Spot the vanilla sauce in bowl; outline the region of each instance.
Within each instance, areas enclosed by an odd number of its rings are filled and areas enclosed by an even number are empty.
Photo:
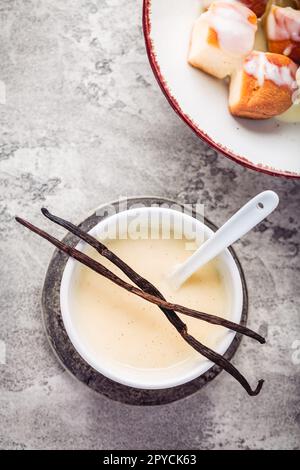
[[[80,334],[81,339],[93,355],[100,360],[105,356],[110,359],[136,368],[165,368],[193,357],[199,357],[199,354],[186,343],[158,307],[124,290],[86,267],[79,265],[76,268],[76,280],[74,285],[73,306],[72,314],[75,327]],[[172,291],[165,279],[174,264],[182,262],[193,253],[186,249],[187,240],[178,240],[173,238],[168,240],[153,240],[149,239],[131,240],[110,240],[104,244],[137,272],[155,285],[169,301],[198,310],[228,318],[230,310],[230,295],[220,273],[217,260],[210,262],[189,279],[177,292]],[[179,314],[188,327],[190,333],[213,350],[227,331],[223,327],[207,323],[194,318]],[[86,253],[126,280],[126,276],[90,247]]]

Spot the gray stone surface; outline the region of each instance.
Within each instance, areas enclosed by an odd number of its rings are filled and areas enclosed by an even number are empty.
[[[300,182],[275,178],[244,169],[216,153],[198,140],[170,109],[153,78],[145,53],[141,27],[141,0],[100,0],[92,2],[77,0],[0,0],[0,80],[6,84],[6,105],[0,104],[1,135],[0,140],[0,316],[0,447],[9,449],[102,448],[146,449],[299,448],[300,436],[300,356],[296,341],[300,339],[299,252]],[[127,406],[97,395],[68,375],[53,357],[43,330],[40,301],[44,275],[53,250],[50,245],[26,232],[13,221],[16,213],[45,226],[60,237],[64,233],[41,218],[38,210],[43,204],[78,222],[100,204],[120,196],[157,195],[194,203],[198,198],[206,204],[206,215],[219,225],[252,195],[266,188],[277,190],[281,198],[280,208],[267,221],[236,245],[248,282],[250,301],[250,326],[268,332],[268,345],[258,347],[252,340],[244,340],[233,362],[254,381],[263,376],[267,381],[258,398],[249,398],[238,384],[224,372],[194,396],[172,404],[155,408]]]

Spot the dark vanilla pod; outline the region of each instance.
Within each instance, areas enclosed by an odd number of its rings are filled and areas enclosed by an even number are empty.
[[[140,276],[122,260],[109,250],[100,242],[90,235],[84,232],[74,225],[49,213],[46,209],[42,209],[43,214],[51,220],[67,229],[92,246],[102,255],[109,259],[112,263],[119,267],[139,288],[128,283],[117,276],[108,269],[85,254],[75,249],[56,239],[44,231],[36,227],[23,219],[16,217],[16,221],[23,225],[38,235],[47,240],[60,250],[89,268],[130,292],[160,307],[168,319],[187,343],[198,352],[228,372],[242,385],[249,395],[253,396],[259,393],[263,384],[263,380],[259,381],[256,388],[253,391],[247,381],[239,371],[228,361],[222,356],[201,343],[188,333],[186,325],[175,312],[179,312],[214,324],[223,326],[230,329],[251,337],[261,343],[265,342],[264,338],[251,330],[243,326],[220,317],[191,309],[180,305],[167,302],[159,291],[148,281]]]

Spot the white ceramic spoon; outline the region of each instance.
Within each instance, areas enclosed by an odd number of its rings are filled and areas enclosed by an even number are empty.
[[[278,206],[279,198],[275,192],[269,190],[261,193],[252,199],[237,212],[210,238],[185,262],[175,269],[167,279],[174,289],[178,289],[192,274],[223,251],[243,236],[264,219]]]

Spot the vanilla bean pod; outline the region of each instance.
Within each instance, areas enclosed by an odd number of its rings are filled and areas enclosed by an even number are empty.
[[[17,216],[16,221],[46,240],[68,255],[99,274],[105,277],[126,290],[159,306],[172,310],[174,306],[182,308],[182,307],[168,302],[145,292],[124,281],[102,265],[85,254],[75,249],[53,237],[46,232],[40,229],[29,222]],[[254,391],[251,387],[243,375],[228,361],[222,356],[212,350],[201,343],[188,333],[186,325],[181,320],[174,311],[174,316],[179,318],[171,322],[186,342],[198,352],[225,370],[235,378],[243,387],[249,395],[254,396],[260,392],[264,381],[260,379]]]

